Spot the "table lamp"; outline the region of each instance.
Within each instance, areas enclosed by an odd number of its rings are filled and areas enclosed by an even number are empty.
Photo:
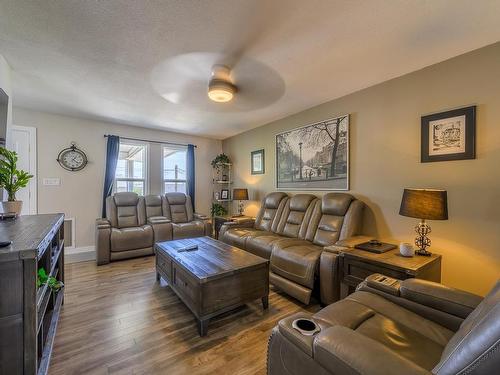
[[[415,240],[415,243],[418,248],[415,252],[417,255],[430,256],[432,253],[425,249],[430,246],[431,241],[427,236],[432,230],[425,220],[448,220],[447,197],[447,191],[434,189],[415,189],[409,188],[404,190],[399,215],[421,219],[421,222],[414,228],[418,235]]]
[[[239,201],[238,206],[238,215],[236,216],[243,216],[244,206],[244,205],[243,201],[248,200],[248,190],[245,188],[237,188],[233,189],[233,199]]]

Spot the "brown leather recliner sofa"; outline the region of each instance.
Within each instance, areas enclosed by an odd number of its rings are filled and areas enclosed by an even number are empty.
[[[211,225],[204,216],[192,213],[191,198],[181,193],[168,193],[164,196],[150,195],[143,197],[131,192],[122,192],[106,198],[106,219],[96,219],[96,257],[98,265],[106,264],[112,261],[148,255],[153,255],[154,243],[174,239],[211,235]]]
[[[485,298],[435,283],[417,279],[409,279],[401,281],[391,288],[371,284],[374,274],[359,285],[357,291],[346,298],[328,306],[314,315],[299,313],[281,320],[273,330],[268,346],[268,375],[275,375],[340,375],[349,374],[392,375],[432,374],[441,375],[461,374],[482,375],[498,374],[500,367],[500,281]],[[293,322],[303,318],[313,321],[321,330],[313,335],[305,335],[293,327]]]
[[[305,303],[309,303],[313,291],[319,289],[321,301],[326,305],[339,299],[338,282],[334,279],[339,277],[339,267],[337,245],[347,246],[357,241],[362,242],[357,236],[361,231],[364,204],[349,194],[341,193],[328,193],[320,198],[310,194],[298,194],[291,197],[282,192],[274,192],[267,195],[262,201],[261,207],[255,221],[248,221],[241,223],[226,223],[221,227],[219,239],[224,242],[246,250],[264,258],[270,259],[270,282],[290,295]]]

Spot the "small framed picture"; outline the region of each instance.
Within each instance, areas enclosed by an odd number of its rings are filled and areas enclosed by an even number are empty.
[[[262,149],[251,152],[251,174],[253,175],[260,174],[264,174],[265,172],[265,153],[264,149]]]
[[[421,162],[428,162],[458,160],[471,159],[475,159],[475,150],[476,106],[462,108],[425,116],[421,117]]]
[[[229,199],[229,190],[227,189],[222,189],[221,192],[221,199],[224,200]]]

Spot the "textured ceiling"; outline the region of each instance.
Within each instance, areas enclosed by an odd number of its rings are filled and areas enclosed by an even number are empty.
[[[500,1],[474,0],[324,0],[209,0],[146,1],[124,0],[0,0],[0,52],[12,66],[14,105],[51,112],[220,138],[224,138],[375,84],[410,72],[500,40]],[[247,83],[240,88],[240,93],[273,91],[272,99],[257,95],[256,105],[218,104],[204,102],[204,85],[198,82],[205,73],[208,82],[212,62],[199,56],[213,56],[219,54],[236,66],[257,66],[255,72],[241,68]],[[176,96],[177,79],[184,102],[164,99]],[[184,79],[194,68],[197,73],[194,85]],[[185,55],[198,66],[182,66]]]

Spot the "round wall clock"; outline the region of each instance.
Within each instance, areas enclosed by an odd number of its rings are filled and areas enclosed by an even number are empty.
[[[63,168],[69,171],[78,171],[83,169],[87,165],[88,161],[86,154],[81,149],[77,148],[75,143],[73,141],[70,147],[65,149],[61,150],[58,156],[57,160],[61,166]]]

